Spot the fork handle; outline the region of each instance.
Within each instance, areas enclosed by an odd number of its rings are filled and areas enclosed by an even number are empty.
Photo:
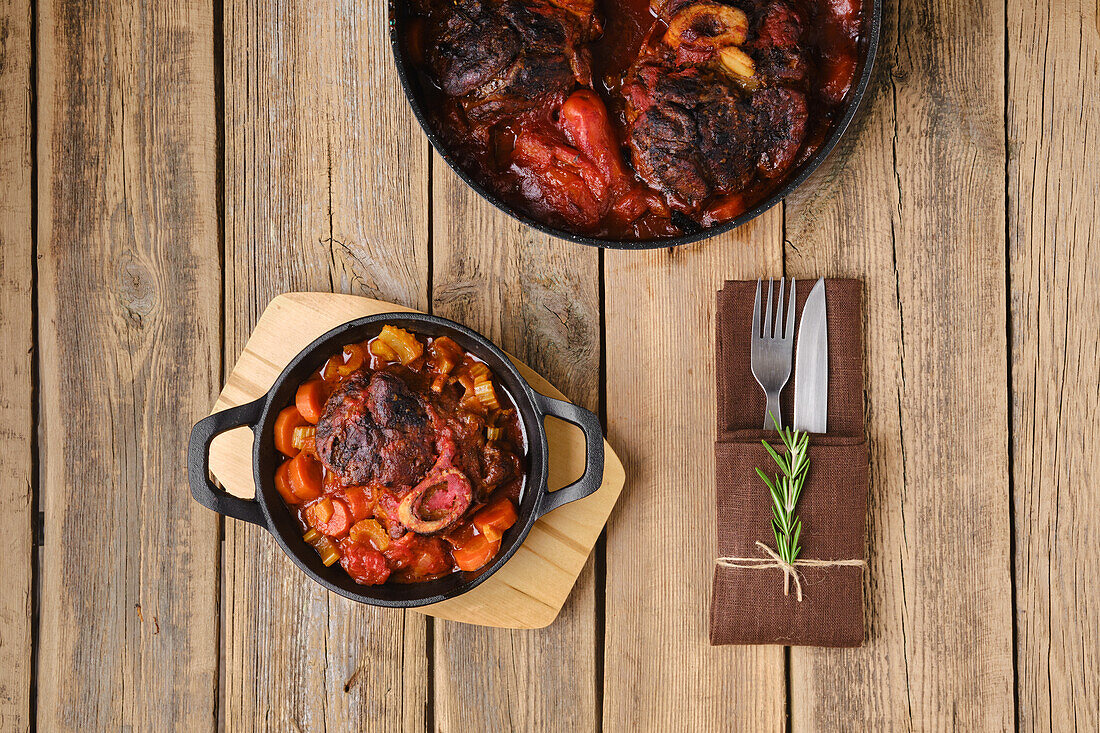
[[[779,399],[779,391],[772,393],[767,393],[767,405],[764,420],[763,428],[766,430],[774,430],[777,421],[781,427],[782,421]],[[776,418],[774,423],[772,417],[773,413]]]

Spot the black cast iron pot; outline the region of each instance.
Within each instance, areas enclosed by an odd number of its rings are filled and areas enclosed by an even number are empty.
[[[851,123],[868,88],[880,38],[882,19],[882,0],[864,0],[863,8],[865,33],[861,41],[861,65],[858,77],[841,113],[822,145],[813,156],[793,172],[784,184],[768,197],[732,220],[707,228],[696,225],[693,231],[687,231],[687,227],[693,224],[690,220],[682,223],[685,233],[678,236],[647,240],[620,240],[592,237],[547,225],[536,220],[498,197],[476,181],[449,152],[427,116],[422,85],[428,83],[409,58],[404,41],[410,16],[408,8],[412,0],[389,0],[388,11],[391,45],[399,78],[412,110],[434,148],[462,180],[494,206],[527,225],[550,235],[585,245],[621,249],[645,249],[683,245],[713,237],[738,227],[773,207],[807,179],[830,154]]]
[[[603,479],[603,435],[597,416],[573,404],[541,395],[529,386],[503,352],[481,335],[452,321],[426,314],[390,313],[359,318],[325,333],[302,351],[285,368],[266,395],[250,403],[213,414],[196,423],[189,439],[188,470],[192,494],[200,504],[221,514],[258,525],[268,530],[286,553],[304,573],[328,589],[353,600],[376,606],[411,607],[435,603],[467,592],[496,572],[517,550],[538,518],[563,505],[588,496],[598,489]],[[355,583],[338,563],[326,568],[315,550],[303,540],[297,523],[274,486],[274,473],[281,459],[273,444],[274,421],[280,410],[292,403],[299,385],[319,370],[326,360],[346,344],[375,337],[386,323],[428,337],[449,336],[463,348],[486,362],[517,409],[527,441],[527,476],[519,505],[517,522],[505,534],[496,559],[478,571],[454,573],[441,579],[421,583],[366,586]],[[240,499],[216,487],[209,478],[209,447],[216,434],[241,426],[251,426],[254,435],[253,470],[256,488],[255,499]],[[547,491],[548,449],[544,418],[549,415],[574,423],[582,429],[586,440],[585,472],[578,481],[557,491]]]

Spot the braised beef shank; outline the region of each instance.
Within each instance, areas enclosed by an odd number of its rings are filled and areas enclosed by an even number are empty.
[[[319,458],[329,470],[334,471],[347,485],[364,485],[375,482],[394,487],[409,487],[419,482],[436,460],[436,444],[426,401],[409,387],[401,377],[379,370],[369,377],[362,373],[357,373],[345,381],[330,397],[317,427],[316,441]]]
[[[781,87],[762,89],[751,96],[744,96],[733,84],[716,73],[695,68],[679,69],[653,64],[639,65],[627,86],[627,118],[629,122],[629,145],[635,170],[651,186],[666,193],[672,207],[693,213],[703,201],[715,194],[736,192],[747,186],[757,173],[768,178],[782,174],[793,162],[805,133],[807,110],[804,94]]]
[[[457,0],[436,5],[428,17],[426,59],[433,77],[444,93],[459,100],[471,120],[490,120],[522,112],[549,103],[560,103],[576,84],[586,86],[591,83],[589,56],[583,45],[589,40],[596,27],[590,8],[586,19],[584,2],[563,7],[538,0]]]
[[[691,215],[711,196],[738,193],[759,176],[768,180],[784,174],[794,162],[805,135],[808,115],[805,93],[784,85],[796,78],[804,64],[798,44],[802,21],[786,2],[776,0],[751,17],[735,7],[707,1],[694,2],[660,2],[656,12],[669,19],[668,30],[659,44],[644,52],[623,83],[630,154],[636,171],[650,186],[665,193],[671,206]]]

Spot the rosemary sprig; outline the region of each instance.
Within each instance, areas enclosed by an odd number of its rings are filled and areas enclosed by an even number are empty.
[[[761,441],[781,471],[772,481],[759,467],[755,470],[769,488],[773,501],[772,508],[773,514],[772,525],[777,545],[777,553],[786,563],[793,564],[801,552],[799,541],[802,526],[800,519],[794,512],[804,485],[809,464],[808,453],[809,435],[804,432],[796,431],[791,428],[783,429],[773,415],[779,436],[785,450],[783,456],[776,452],[765,439]]]

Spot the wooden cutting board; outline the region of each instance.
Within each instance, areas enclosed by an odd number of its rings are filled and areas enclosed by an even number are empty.
[[[512,628],[542,628],[557,617],[625,484],[624,466],[606,442],[603,484],[593,495],[561,507],[538,521],[514,556],[484,583],[461,596],[436,604],[411,609],[431,616],[486,626]],[[359,317],[386,312],[411,312],[408,308],[362,297],[325,293],[287,293],[272,300],[260,318],[213,408],[215,412],[248,402],[265,394],[285,367],[304,347],[332,328]],[[210,450],[210,470],[227,492],[249,499],[256,493],[252,467],[252,431],[242,427],[216,436]],[[577,427],[555,418],[546,418],[549,451],[549,488],[554,491],[581,477],[586,454],[583,435]],[[537,392],[563,400],[561,393],[530,368],[512,358],[522,375]],[[288,562],[286,568],[298,571]]]

